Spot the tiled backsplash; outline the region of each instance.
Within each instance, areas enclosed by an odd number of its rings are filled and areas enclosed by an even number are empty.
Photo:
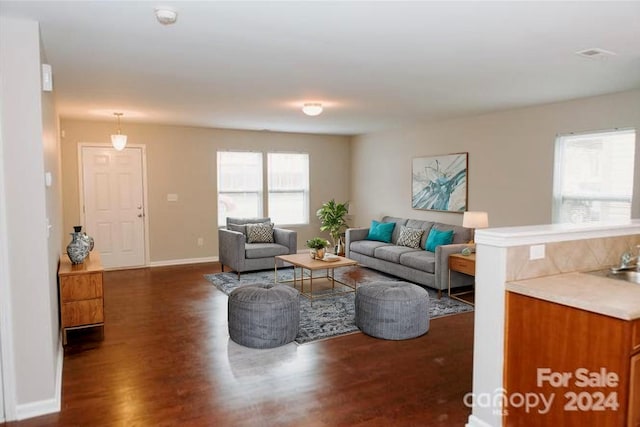
[[[578,271],[589,271],[611,266],[619,265],[621,253],[631,250],[636,255],[636,246],[640,244],[640,234],[635,235],[546,243],[545,258],[534,260],[529,260],[530,252],[529,245],[508,248],[507,263],[507,281],[520,280]]]

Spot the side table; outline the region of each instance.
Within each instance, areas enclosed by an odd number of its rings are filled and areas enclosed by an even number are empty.
[[[448,261],[449,272],[448,275],[448,296],[453,299],[472,305],[474,305],[473,303],[460,298],[458,297],[461,295],[473,292],[474,291],[468,291],[455,293],[451,294],[451,272],[454,271],[475,277],[476,253],[471,254],[466,256],[461,254],[453,254],[449,256]]]
[[[63,336],[63,344],[67,345],[67,330],[101,326],[104,338],[104,309],[103,286],[103,268],[99,254],[96,250],[90,254],[82,264],[72,264],[67,254],[61,256],[58,272],[59,282],[60,311],[61,325]]]

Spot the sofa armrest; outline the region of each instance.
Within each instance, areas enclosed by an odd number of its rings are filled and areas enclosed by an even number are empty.
[[[459,244],[441,245],[436,247],[435,260],[435,283],[439,290],[443,290],[448,288],[448,261],[449,255],[456,253],[460,253],[465,247],[469,247],[473,245],[465,244]],[[452,281],[453,283],[453,276]]]
[[[219,245],[219,260],[222,265],[225,265],[236,271],[241,271],[244,265],[245,253],[245,237],[243,233],[228,230],[226,229],[218,229]]]
[[[369,233],[369,228],[348,228],[345,232],[345,255],[348,259],[350,251],[350,246],[351,242],[361,240],[365,240]]]
[[[289,247],[289,254],[293,254],[297,253],[297,232],[293,230],[282,229],[278,228],[274,228],[273,232],[275,244],[276,243]]]

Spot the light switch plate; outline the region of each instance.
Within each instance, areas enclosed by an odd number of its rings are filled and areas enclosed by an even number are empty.
[[[544,259],[545,257],[545,247],[544,243],[539,245],[534,245],[530,246],[530,260]]]
[[[178,201],[178,195],[176,194],[167,194],[167,201],[170,202],[174,202]]]

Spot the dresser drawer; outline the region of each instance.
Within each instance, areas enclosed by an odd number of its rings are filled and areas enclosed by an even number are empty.
[[[61,293],[60,297],[63,302],[77,301],[81,300],[97,298],[102,298],[103,294],[102,277],[102,272],[89,274],[68,276],[61,278]]]
[[[103,304],[103,299],[92,299],[63,303],[61,315],[62,327],[69,327],[93,324],[103,323],[104,319]]]
[[[449,269],[453,271],[457,271],[466,274],[474,276],[475,274],[475,260],[466,258],[450,256],[449,259]]]

